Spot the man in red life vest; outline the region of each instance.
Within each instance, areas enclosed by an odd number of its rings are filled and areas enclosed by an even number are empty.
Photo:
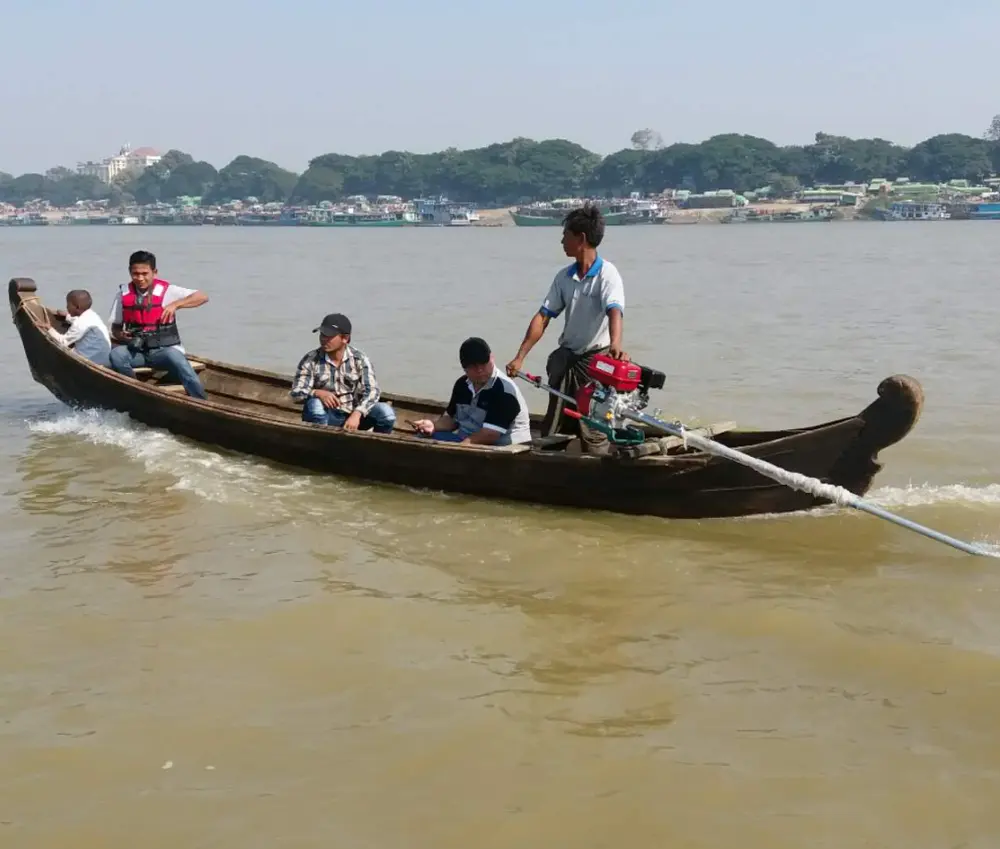
[[[115,344],[110,353],[111,366],[118,373],[131,377],[135,377],[134,368],[146,366],[164,370],[183,385],[188,395],[201,399],[206,399],[206,393],[196,373],[185,355],[174,315],[177,309],[199,307],[209,300],[201,291],[176,286],[156,277],[156,258],[151,252],[137,250],[129,258],[130,283],[122,285],[116,296],[110,320],[112,340]]]

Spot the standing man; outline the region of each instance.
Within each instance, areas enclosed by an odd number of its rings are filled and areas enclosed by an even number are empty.
[[[380,401],[380,389],[370,361],[364,353],[350,344],[352,327],[349,319],[341,314],[328,314],[314,331],[319,333],[319,347],[305,355],[297,366],[290,392],[292,400],[303,405],[302,421],[329,425],[351,431],[374,429],[376,433],[387,434],[392,432],[396,419],[395,412],[389,404]]]
[[[186,356],[175,320],[175,310],[199,307],[208,301],[208,296],[200,291],[176,286],[156,277],[157,272],[155,255],[146,251],[136,251],[129,257],[130,282],[120,287],[115,299],[110,320],[112,342],[116,343],[110,354],[111,367],[118,373],[135,378],[134,368],[145,366],[164,370],[183,385],[188,395],[200,399],[207,397],[201,382]]]
[[[571,397],[586,380],[586,370],[592,356],[597,353],[606,353],[617,359],[628,359],[622,348],[623,316],[625,297],[622,279],[616,267],[597,253],[604,236],[605,222],[597,206],[586,205],[569,213],[563,221],[562,248],[575,261],[558,272],[540,309],[532,319],[516,356],[507,364],[506,371],[512,378],[521,369],[524,359],[543,335],[551,319],[565,312],[564,327],[556,348],[549,356],[546,365],[548,384]],[[610,448],[607,437],[579,422],[582,447],[586,454],[607,454]],[[542,437],[559,432],[564,402],[555,396],[550,396],[548,409],[542,423]],[[573,433],[574,425],[566,421],[566,430]]]

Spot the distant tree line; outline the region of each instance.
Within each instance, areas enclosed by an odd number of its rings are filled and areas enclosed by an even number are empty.
[[[453,148],[427,155],[391,150],[378,155],[351,156],[331,153],[315,157],[301,175],[265,160],[241,154],[222,169],[171,149],[161,160],[138,175],[111,184],[61,168],[13,177],[0,171],[0,200],[20,205],[37,198],[66,207],[79,200],[108,199],[111,204],[169,202],[180,196],[201,197],[204,205],[256,197],[262,202],[313,203],[339,200],[351,195],[443,196],[484,206],[517,204],[563,196],[621,196],[632,192],[657,193],[669,187],[700,191],[727,189],[744,192],[772,185],[778,193],[788,193],[800,186],[867,182],[878,177],[937,182],[959,179],[978,181],[1000,170],[1000,114],[981,138],[956,133],[933,136],[909,148],[879,138],[856,139],[819,132],[811,145],[779,146],[763,138],[738,134],[719,134],[697,144],[677,143],[665,146],[659,133],[649,128],[635,131],[630,147],[604,157],[561,138],[539,141],[522,138],[466,151]]]

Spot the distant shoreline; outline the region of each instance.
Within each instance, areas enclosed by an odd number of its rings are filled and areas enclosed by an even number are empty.
[[[647,223],[631,223],[619,226],[638,227],[724,223],[735,214],[751,212],[757,215],[806,213],[815,207],[831,205],[786,200],[750,204],[738,207],[691,209],[669,208],[663,221]],[[474,228],[518,227],[511,214],[519,210],[517,206],[477,210],[478,220],[465,225]],[[834,217],[825,223],[852,221],[880,221],[866,213],[864,207],[834,207]],[[49,226],[78,228],[79,225],[65,224],[64,219],[70,209],[49,209],[36,212],[37,217],[44,218]],[[166,223],[114,223],[100,222],[89,226],[154,226],[191,226]],[[794,218],[790,221],[771,221],[763,217],[758,223],[795,223]],[[212,221],[198,226],[216,226]],[[405,225],[409,227],[428,226],[419,224]],[[950,220],[965,220],[960,215]],[[255,226],[246,224],[226,226]],[[365,224],[357,226],[365,230]],[[11,226],[34,226],[27,224]]]
[[[718,220],[733,212],[736,207],[709,209],[672,209],[669,214],[671,218]],[[498,222],[504,226],[516,226],[511,216],[511,212],[516,211],[517,206],[488,209],[476,209],[481,222],[495,226]],[[770,203],[751,204],[748,208],[763,212],[782,211],[805,211],[815,204],[791,202],[773,202]],[[40,210],[39,214],[53,224],[57,224],[71,209],[58,209]],[[855,217],[857,210],[849,208],[842,208],[845,217]],[[161,226],[159,225],[140,225],[144,226]]]

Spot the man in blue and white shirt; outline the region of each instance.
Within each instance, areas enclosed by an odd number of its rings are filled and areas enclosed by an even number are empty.
[[[476,445],[506,446],[529,443],[531,439],[528,407],[517,385],[497,368],[489,344],[480,337],[471,337],[462,343],[459,350],[459,360],[464,373],[456,380],[445,412],[435,420],[423,419],[412,423],[418,433],[436,440]]]
[[[557,273],[539,310],[532,319],[517,354],[506,366],[508,376],[516,376],[529,352],[542,337],[552,318],[565,314],[564,325],[557,349],[550,354],[546,366],[549,385],[571,396],[586,380],[586,367],[595,353],[606,353],[618,359],[629,359],[622,348],[623,319],[625,296],[621,275],[613,264],[597,253],[604,235],[605,223],[598,207],[585,206],[569,213],[563,221],[562,250],[575,261]],[[576,427],[571,419],[562,420],[563,401],[551,395],[548,409],[542,424],[542,435],[546,436],[559,431],[573,433]],[[585,453],[604,454],[611,448],[606,436],[579,423],[582,446]]]

